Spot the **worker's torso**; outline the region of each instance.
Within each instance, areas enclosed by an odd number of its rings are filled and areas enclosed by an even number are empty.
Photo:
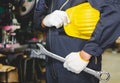
[[[86,40],[84,40],[77,38],[67,36],[64,32],[64,30],[62,26],[60,29],[56,29],[55,27],[51,27],[50,29],[49,27],[49,30],[47,34],[47,45],[49,46],[49,50],[54,53],[58,54],[65,57],[67,54],[73,51],[80,51],[83,47],[86,42]],[[49,12],[49,13],[55,11],[55,10],[59,10],[59,9],[64,11],[65,10],[69,9],[70,8],[79,4],[81,4],[88,1],[84,0],[51,0],[51,5],[48,6]]]

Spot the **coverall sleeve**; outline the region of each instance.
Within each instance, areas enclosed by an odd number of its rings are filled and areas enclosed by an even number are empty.
[[[37,29],[42,30],[41,25],[42,20],[47,13],[47,8],[46,1],[48,0],[39,0],[36,4],[34,12],[33,20],[33,24],[35,25],[33,25],[35,29]]]
[[[100,11],[100,18],[96,26],[96,28],[91,38],[84,47],[83,50],[92,55],[93,56],[100,56],[106,48],[108,48],[111,44],[115,42],[115,41],[120,35],[120,0],[88,0],[92,6]]]

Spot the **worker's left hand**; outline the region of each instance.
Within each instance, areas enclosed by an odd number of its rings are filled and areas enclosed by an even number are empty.
[[[65,68],[70,71],[75,73],[78,74],[85,68],[86,68],[87,64],[88,66],[89,60],[82,59],[84,58],[82,57],[80,52],[72,52],[65,57],[65,61],[63,65],[64,67]],[[85,57],[86,57],[86,56],[85,55]],[[87,55],[87,57],[88,57],[88,56]],[[90,56],[89,57],[90,59]]]

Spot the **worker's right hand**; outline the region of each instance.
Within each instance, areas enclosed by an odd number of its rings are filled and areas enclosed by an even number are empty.
[[[83,70],[84,70],[87,65],[88,65],[89,61],[89,60],[91,57],[92,56],[84,51],[79,51],[81,52],[72,52],[65,57],[65,61],[63,65],[64,67],[65,68],[69,71],[73,72],[77,74],[78,74]],[[84,57],[84,58],[83,59],[83,57]]]
[[[68,24],[70,21],[68,17],[66,12],[59,10],[55,10],[55,11],[50,14],[49,14],[44,18],[42,24],[43,22],[43,25],[47,26],[45,27],[49,27],[56,26],[54,27],[59,28],[63,26],[64,25]]]

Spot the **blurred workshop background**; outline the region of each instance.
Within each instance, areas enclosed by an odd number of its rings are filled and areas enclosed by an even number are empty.
[[[45,33],[39,31],[34,29],[33,26],[33,15],[34,9],[36,2],[36,0],[0,0],[0,83],[41,83],[45,83],[45,57],[44,55],[38,58],[30,58],[31,54],[32,56],[32,50],[30,49],[35,49],[38,47],[34,44],[38,43],[43,44],[41,45],[45,46],[45,37],[46,37]],[[120,39],[119,37],[116,41],[110,48],[106,49],[104,53],[103,54],[102,66],[102,70],[108,71],[110,73],[111,77],[109,81],[106,83],[120,83]]]
[[[120,51],[120,50],[117,49],[119,48],[110,49],[112,48],[108,49],[103,53],[103,58],[102,65],[103,63],[102,68],[102,69],[109,72],[110,74],[110,80],[106,83],[119,83],[120,75],[120,68],[119,64],[120,60],[120,52],[116,52],[119,51]]]

